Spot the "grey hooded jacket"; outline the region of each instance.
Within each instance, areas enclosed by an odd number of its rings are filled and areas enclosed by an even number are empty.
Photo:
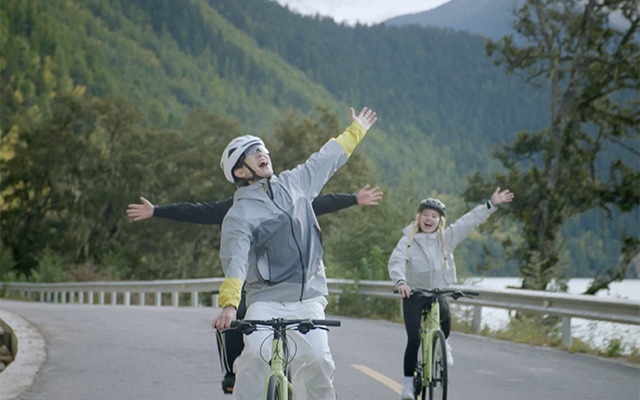
[[[408,237],[413,227],[413,223],[403,229],[403,236],[397,244],[390,257],[388,264],[389,275],[396,287],[405,284],[412,288],[420,288],[425,289],[444,288],[457,282],[456,269],[453,255],[453,251],[458,244],[467,237],[470,232],[476,228],[498,209],[489,201],[487,203],[476,207],[453,223],[444,229],[445,251],[448,263],[448,269],[445,268],[444,257],[439,233],[416,233],[409,249],[408,244]]]
[[[269,301],[292,302],[310,299],[328,294],[324,268],[320,228],[312,207],[312,202],[329,179],[349,159],[344,149],[336,140],[331,140],[305,162],[293,169],[251,185],[239,188],[234,195],[234,204],[222,222],[222,238],[220,252],[223,269],[227,278],[237,278],[244,282],[248,305],[258,301]]]

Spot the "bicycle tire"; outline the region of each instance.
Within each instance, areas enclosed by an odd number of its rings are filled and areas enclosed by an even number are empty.
[[[281,398],[280,383],[278,376],[272,374],[269,378],[265,400],[286,400]]]
[[[446,353],[446,346],[444,333],[441,331],[437,331],[433,343],[433,362],[432,371],[433,375],[431,383],[429,385],[429,400],[446,400],[447,396],[448,382],[448,367]]]
[[[422,344],[418,350],[418,354],[416,366],[414,373],[414,400],[426,400],[425,396],[426,394],[426,388],[423,384],[423,375],[424,367],[422,353]]]
[[[414,400],[426,400],[426,388],[423,384],[422,382],[423,376],[423,372],[420,370],[416,369],[414,373]]]

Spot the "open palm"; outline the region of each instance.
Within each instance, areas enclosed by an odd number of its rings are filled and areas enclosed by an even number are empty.
[[[365,106],[356,117],[354,108],[350,108],[351,114],[351,120],[356,122],[367,130],[376,122],[377,118],[375,112]]]

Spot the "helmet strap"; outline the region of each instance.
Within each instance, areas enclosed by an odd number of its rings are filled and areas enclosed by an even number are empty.
[[[263,179],[247,164],[243,159],[242,163],[244,167],[245,166],[251,173],[253,175],[249,178],[246,179],[249,180],[256,180]]]
[[[241,186],[248,186],[250,181],[256,181],[262,178],[243,160],[242,165],[248,169],[251,172],[252,176],[248,178],[236,178],[236,182]]]

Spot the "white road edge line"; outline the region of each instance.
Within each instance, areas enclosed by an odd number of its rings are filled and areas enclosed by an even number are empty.
[[[388,387],[399,395],[401,394],[402,390],[402,385],[399,383],[374,370],[362,365],[351,365],[351,367],[365,374],[383,384]]]
[[[10,326],[17,338],[17,353],[12,361],[5,370],[0,373],[0,400],[10,400],[18,398],[21,394],[33,384],[34,380],[46,358],[45,342],[43,337],[33,325],[19,316],[6,310],[0,309],[0,319]]]

